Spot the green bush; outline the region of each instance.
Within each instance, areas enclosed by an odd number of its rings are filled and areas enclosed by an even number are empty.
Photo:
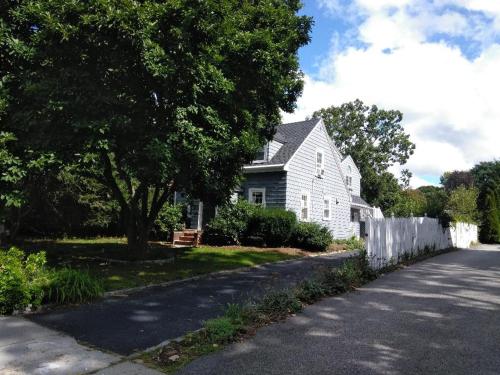
[[[160,211],[156,220],[155,219],[154,231],[157,238],[162,239],[170,240],[174,231],[178,230],[182,230],[183,226],[183,213],[184,205],[177,205],[165,204],[163,208]]]
[[[64,268],[64,269],[53,271],[46,296],[46,301],[60,304],[71,303],[77,303],[86,302],[101,296],[103,292],[103,287],[101,282],[90,275],[87,271],[83,271],[69,268]]]
[[[247,236],[260,237],[266,246],[273,247],[282,246],[288,244],[297,223],[296,214],[293,212],[277,208],[268,208],[268,209],[259,207],[250,218],[247,230]]]
[[[210,343],[224,344],[230,341],[236,336],[238,332],[240,327],[234,324],[229,317],[221,317],[220,318],[210,319],[205,322],[204,327],[203,333],[206,340]]]
[[[44,252],[32,254],[26,258],[24,252],[17,248],[13,247],[6,251],[0,250],[0,314],[10,314],[16,310],[23,310],[31,304],[35,308],[41,303],[44,293],[44,289],[48,281],[48,273],[45,267],[46,257]]]
[[[320,280],[316,279],[309,279],[303,281],[299,284],[295,290],[295,295],[302,303],[310,304],[320,299],[329,293],[328,291]]]
[[[286,318],[288,314],[297,312],[301,310],[302,306],[299,300],[291,293],[287,291],[280,291],[271,293],[265,296],[257,306],[257,310],[260,314],[265,316],[268,320],[272,321],[279,320]]]
[[[292,244],[296,247],[306,250],[311,251],[326,251],[332,242],[333,240],[332,236],[327,228],[320,225],[316,223],[299,223],[295,228],[294,232],[292,236]]]
[[[229,204],[219,209],[216,217],[207,224],[203,232],[202,242],[209,245],[225,245],[240,244],[243,237],[247,230],[249,221],[258,207],[244,200],[240,200],[235,204]]]

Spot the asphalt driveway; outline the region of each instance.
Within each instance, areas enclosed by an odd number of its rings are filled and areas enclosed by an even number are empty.
[[[328,299],[306,308],[304,312],[282,323],[272,325],[259,330],[255,337],[229,347],[224,351],[199,359],[181,370],[180,374],[364,374],[500,374],[500,245],[448,253],[384,276],[353,293]]]
[[[30,315],[26,317],[39,324],[65,333],[90,346],[124,355],[128,355],[151,347],[168,340],[180,337],[188,332],[201,328],[203,321],[220,315],[229,302],[241,302],[258,297],[270,289],[278,289],[291,286],[301,280],[309,277],[319,268],[327,266],[337,266],[354,253],[341,253],[270,264],[248,269],[241,272],[233,272],[204,277],[197,280],[180,282],[170,286],[154,287],[135,293],[107,298],[95,303]]]

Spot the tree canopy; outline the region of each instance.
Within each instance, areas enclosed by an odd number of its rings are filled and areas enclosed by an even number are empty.
[[[351,155],[363,176],[362,182],[362,195],[369,204],[381,206],[384,210],[388,208],[386,192],[396,190],[397,180],[389,178],[387,174],[387,169],[394,164],[404,165],[414,151],[415,146],[410,140],[401,123],[403,116],[400,111],[379,109],[376,105],[368,106],[358,99],[352,102],[321,109],[313,113],[312,117],[322,117],[328,132],[343,155]],[[407,180],[410,174],[406,170],[403,175]]]
[[[152,0],[138,2],[106,0],[92,1],[33,0],[24,2],[1,2],[0,25],[1,57],[8,56],[0,68],[1,91],[7,105],[0,127],[16,135],[20,153],[27,149],[53,154],[64,164],[82,163],[100,166],[104,183],[110,188],[118,202],[127,223],[129,244],[140,250],[146,247],[148,234],[161,208],[175,190],[182,190],[194,197],[221,200],[237,185],[242,164],[251,160],[260,146],[273,135],[276,126],[280,121],[280,111],[292,111],[303,84],[297,54],[298,48],[309,41],[311,18],[297,15],[300,1],[265,0],[259,1],[203,1],[181,0],[160,2]]]

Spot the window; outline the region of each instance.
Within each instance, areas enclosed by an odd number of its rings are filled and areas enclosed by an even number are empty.
[[[267,161],[268,149],[268,144],[266,144],[260,149],[256,155],[254,162],[262,162]]]
[[[308,221],[310,217],[310,196],[309,192],[302,192],[301,195],[301,201],[300,220],[303,221]]]
[[[323,220],[330,220],[331,218],[331,197],[329,196],[324,196],[323,203]]]
[[[320,149],[319,148],[316,152],[316,174],[319,178],[320,177],[324,175],[324,154],[322,150]]]
[[[249,202],[259,205],[265,206],[266,202],[265,198],[265,188],[250,188],[249,191]]]
[[[348,186],[350,191],[352,191],[352,169],[350,165],[349,165],[347,169],[346,181],[346,185]]]
[[[360,213],[359,209],[355,209],[351,208],[351,222],[359,222],[360,220]]]

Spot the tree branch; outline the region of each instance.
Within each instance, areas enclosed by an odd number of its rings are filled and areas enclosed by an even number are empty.
[[[104,176],[121,207],[125,214],[129,214],[129,206],[125,198],[123,193],[118,184],[114,176],[113,171],[113,166],[109,156],[106,152],[102,151],[101,154],[101,159],[103,163],[104,169]]]

